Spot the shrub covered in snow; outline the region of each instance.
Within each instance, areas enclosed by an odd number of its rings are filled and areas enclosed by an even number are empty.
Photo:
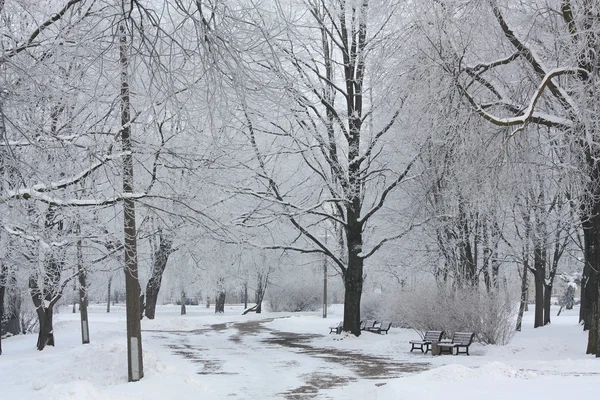
[[[575,293],[577,289],[577,285],[574,281],[569,281],[565,290],[559,299],[559,305],[567,309],[568,310],[572,310],[574,305],[574,299]]]
[[[391,320],[395,326],[406,326],[420,331],[433,330],[444,330],[449,337],[454,332],[475,332],[479,342],[490,344],[508,344],[514,334],[516,311],[515,303],[509,294],[503,291],[494,291],[488,292],[484,289],[464,288],[457,291],[450,288],[431,285],[424,285],[413,291],[403,291],[390,294],[364,296],[362,315],[363,319],[371,318]]]
[[[270,285],[266,294],[269,310],[274,312],[289,311],[293,312],[302,311],[315,311],[322,307],[322,287],[311,279],[303,279],[301,280],[293,280],[276,285]]]
[[[361,319],[366,320],[380,320],[384,319],[382,313],[383,306],[386,296],[378,293],[376,294],[368,294],[364,293],[361,298]]]

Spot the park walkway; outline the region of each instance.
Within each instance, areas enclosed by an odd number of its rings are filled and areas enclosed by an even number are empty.
[[[314,340],[324,335],[294,333],[269,328],[264,325],[273,319],[258,320],[217,324],[201,329],[189,331],[147,331],[175,354],[188,360],[197,366],[197,373],[210,376],[214,379],[224,379],[235,382],[235,375],[245,374],[254,376],[255,386],[245,386],[242,393],[236,393],[234,389],[228,396],[235,398],[285,398],[290,399],[313,398],[334,398],[327,394],[328,389],[341,387],[360,380],[371,380],[376,386],[385,385],[385,380],[429,369],[429,364],[421,362],[403,362],[390,359],[332,347],[324,347],[313,344]]]

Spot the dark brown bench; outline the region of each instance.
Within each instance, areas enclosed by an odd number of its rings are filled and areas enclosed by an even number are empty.
[[[422,352],[426,353],[430,350],[431,342],[435,341],[439,342],[445,331],[426,331],[424,335],[422,340],[412,340],[408,342],[411,344],[411,352],[416,349],[420,349]],[[423,346],[425,346],[425,351],[423,347]]]
[[[475,334],[470,332],[455,332],[452,337],[451,342],[442,342],[437,344],[440,348],[440,354],[446,353],[453,354],[453,349],[457,349],[456,350],[455,356],[462,352],[459,350],[462,348],[466,349],[462,353],[469,355],[469,351],[468,350],[473,341]]]
[[[387,333],[391,327],[392,323],[388,321],[381,321],[383,322],[374,325],[374,326],[367,329],[370,332],[378,333],[380,334],[383,332]]]
[[[338,325],[334,326],[330,326],[329,328],[330,330],[329,334],[333,333],[334,331],[336,334],[340,334],[342,332],[343,328],[343,321],[340,321]]]

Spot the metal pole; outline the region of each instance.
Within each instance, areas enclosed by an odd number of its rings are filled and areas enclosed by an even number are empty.
[[[328,303],[327,298],[327,255],[324,255],[323,264],[323,273],[324,271],[323,280],[323,318],[327,318],[327,307]],[[327,243],[327,231],[325,231],[325,243]]]

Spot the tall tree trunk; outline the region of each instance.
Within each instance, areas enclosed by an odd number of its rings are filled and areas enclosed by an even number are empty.
[[[40,351],[44,349],[46,345],[54,346],[53,317],[53,307],[61,298],[65,287],[69,282],[71,278],[60,284],[61,274],[64,267],[64,254],[57,255],[51,253],[47,253],[44,263],[44,271],[42,276],[31,275],[29,279],[29,288],[31,297],[35,307],[39,322],[39,330],[37,348]],[[49,208],[47,215],[48,221],[53,221],[54,215],[53,211]],[[38,278],[43,279],[43,286],[38,285]],[[59,224],[59,230],[62,230],[62,225]]]
[[[551,316],[550,312],[551,306],[551,298],[553,291],[553,285],[559,262],[562,256],[563,252],[567,245],[568,239],[567,235],[562,241],[560,235],[566,231],[563,228],[564,224],[559,220],[556,226],[555,232],[554,247],[552,255],[552,260],[549,267],[548,275],[545,281],[545,293],[544,316],[544,324],[551,324]],[[558,208],[561,209],[562,202],[558,201]]]
[[[0,356],[2,353],[2,333],[3,329],[4,309],[5,290],[6,286],[7,277],[6,268],[4,264],[0,265]]]
[[[185,315],[186,313],[186,295],[184,290],[181,290],[181,306],[180,315]]]
[[[44,349],[47,345],[53,346],[55,345],[53,330],[53,308],[60,297],[59,293],[52,299],[48,293],[43,293],[39,287],[35,278],[30,277],[29,283],[30,293],[37,313],[39,324],[39,328],[37,344],[37,349],[40,351]]]
[[[496,290],[499,286],[499,274],[500,264],[498,255],[499,249],[499,243],[501,235],[500,227],[498,226],[495,213],[494,216],[494,220],[492,224],[491,233],[491,238],[493,246],[492,248],[491,255],[492,279],[492,285]]]
[[[596,306],[595,311],[596,309],[595,320],[595,338],[591,337],[587,340],[590,340],[595,339],[596,351],[595,355],[598,359],[600,356],[600,296],[597,296]],[[598,288],[598,292],[600,293],[600,285]]]
[[[516,327],[516,331],[521,331],[523,315],[528,301],[528,295],[527,295],[529,288],[528,278],[529,270],[529,264],[528,260],[525,255],[521,283],[521,289],[520,302],[518,314]]]
[[[244,284],[244,309],[247,309],[248,303],[248,284],[247,280]]]
[[[588,329],[588,343],[586,353],[600,355],[600,350],[598,343],[599,338],[598,331],[599,326],[598,321],[599,314],[598,309],[600,279],[598,279],[599,275],[596,270],[600,265],[600,213],[600,203],[592,210],[593,214],[588,218],[583,221],[584,249],[585,262],[583,271],[581,297],[581,302],[580,317],[584,322],[584,330]]]
[[[133,199],[128,197],[123,200],[124,220],[124,243],[126,302],[127,335],[128,363],[128,382],[137,381],[144,377],[143,369],[142,342],[140,316],[140,288],[138,276],[137,248],[136,235],[135,208]],[[122,4],[124,21],[120,22],[118,26],[120,45],[121,85],[120,94],[121,130],[122,150],[127,153],[123,156],[123,193],[128,194],[133,194],[133,163],[131,137],[130,101],[129,82],[129,42],[126,24],[128,19],[124,0]]]
[[[40,351],[44,349],[46,345],[53,346],[55,345],[53,331],[53,307],[47,307],[41,306],[36,308],[37,313],[39,321],[39,329],[37,345],[37,349]]]
[[[483,254],[482,271],[485,285],[489,294],[491,292],[493,284],[492,283],[491,271],[490,264],[492,255],[492,251],[490,245],[490,239],[488,235],[488,225],[486,220],[484,219],[481,224],[481,237],[483,248]]]
[[[169,255],[172,253],[172,240],[164,237],[161,230],[159,231],[158,238],[158,246],[153,255],[153,265],[152,274],[147,284],[145,300],[145,314],[147,318],[154,319],[157,300],[161,285],[163,274],[167,264]]]
[[[260,314],[262,311],[262,303],[264,298],[267,282],[268,277],[266,278],[264,277],[262,273],[258,273],[257,280],[257,288],[255,294],[256,309],[256,313]]]
[[[547,325],[551,323],[551,317],[550,313],[551,307],[551,300],[553,284],[545,284],[544,287],[544,325]]]
[[[89,330],[88,311],[87,285],[86,278],[86,272],[83,266],[82,239],[77,240],[77,266],[78,270],[79,292],[79,305],[81,325],[82,340],[82,344],[89,344],[90,342]]]
[[[471,243],[471,237],[472,233],[469,224],[469,218],[464,209],[464,200],[459,197],[458,211],[459,215],[458,220],[460,236],[459,251],[461,259],[459,262],[461,268],[460,275],[460,279],[465,281],[466,284],[476,286],[478,282],[477,275],[477,260],[476,256],[477,246],[477,239],[475,236],[473,247]]]
[[[323,318],[327,318],[328,301],[327,294],[327,263],[328,259],[325,255],[323,262],[323,315],[322,313]]]
[[[220,289],[216,297],[215,306],[215,313],[224,313],[224,308],[226,296],[226,293],[224,289]]]
[[[5,316],[6,323],[4,326],[4,331],[13,335],[25,334],[24,333],[21,320],[21,314],[22,302],[21,293],[16,288],[16,276],[13,270],[7,274],[8,283],[5,287],[5,305],[6,309]]]
[[[546,274],[545,273],[545,261],[543,255],[543,250],[540,244],[536,243],[534,246],[534,271],[535,303],[535,307],[534,328],[540,327],[544,325],[544,290]]]
[[[107,313],[110,313],[111,299],[111,294],[112,276],[110,276],[108,280],[107,289]]]
[[[361,312],[360,308],[363,285],[363,260],[360,254],[362,250],[363,241],[362,236],[362,226],[359,222],[360,199],[356,198],[353,204],[348,207],[348,219],[347,233],[348,253],[348,266],[343,276],[345,289],[344,304],[344,313],[343,330],[351,333],[357,336],[361,335],[360,324],[360,319]]]

